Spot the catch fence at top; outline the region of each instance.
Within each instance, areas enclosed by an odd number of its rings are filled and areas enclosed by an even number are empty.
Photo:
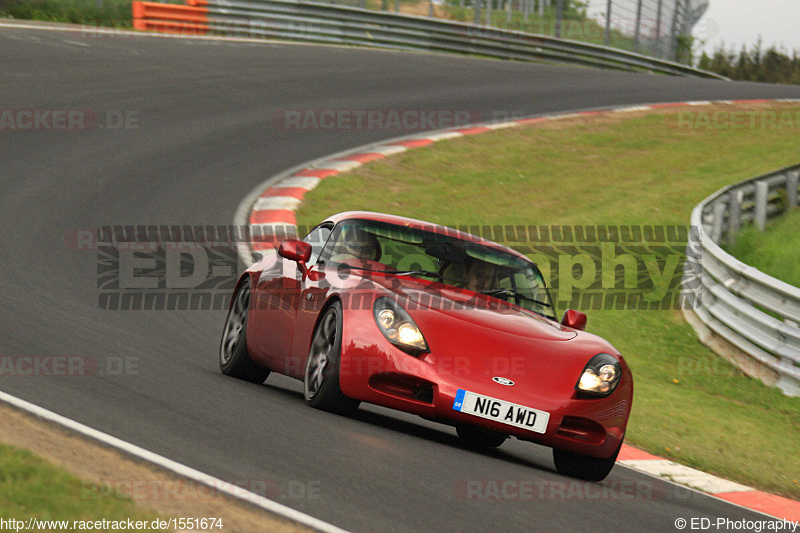
[[[708,0],[588,0],[587,16],[601,23],[604,28],[604,45],[615,46],[615,41],[626,38],[630,39],[633,51],[664,59],[679,60],[687,57],[689,43],[687,39],[692,35],[692,30],[708,8]]]
[[[395,0],[327,0],[327,3],[400,12],[464,21],[491,27],[524,31],[625,49],[663,59],[678,61],[688,58],[687,38],[691,36],[693,28],[708,8],[709,0],[588,0],[582,3],[571,0],[430,0],[418,2],[415,9],[412,3]]]
[[[616,48],[666,60],[687,63],[690,56],[690,45],[687,39],[709,5],[707,0],[444,0],[313,0],[318,3],[374,11],[403,14],[443,20],[468,23],[478,26],[547,36]],[[156,0],[157,4],[171,0]],[[226,2],[216,2],[222,6]]]
[[[133,1],[133,27],[138,30],[205,35],[221,35],[257,38],[273,38],[325,43],[478,55],[488,57],[526,61],[548,60],[623,70],[726,79],[718,74],[693,68],[684,64],[655,58],[634,52],[562,38],[415,15],[370,10],[326,3],[292,0],[187,0],[190,6]]]

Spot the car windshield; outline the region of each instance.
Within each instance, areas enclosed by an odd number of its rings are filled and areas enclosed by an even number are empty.
[[[404,226],[363,220],[348,220],[339,224],[326,248],[324,260],[329,263],[343,264],[368,270],[397,273],[435,281],[454,287],[494,296],[554,320],[555,311],[541,273],[533,263],[501,250],[462,240],[456,237]]]

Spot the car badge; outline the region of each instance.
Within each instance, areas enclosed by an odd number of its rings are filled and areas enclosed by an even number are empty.
[[[502,384],[500,385],[512,386],[516,383],[513,381],[507,378],[501,377],[494,377],[491,379],[497,383]]]

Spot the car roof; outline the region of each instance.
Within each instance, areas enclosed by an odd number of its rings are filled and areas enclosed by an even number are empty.
[[[347,211],[330,216],[324,221],[336,224],[346,220],[364,220],[394,224],[430,232],[481,245],[519,257],[527,262],[532,262],[529,258],[513,249],[481,237],[449,227],[406,217],[367,211]]]

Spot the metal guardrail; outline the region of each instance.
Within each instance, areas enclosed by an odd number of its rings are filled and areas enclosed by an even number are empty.
[[[548,60],[617,69],[710,78],[727,79],[717,74],[623,50],[540,35],[480,26],[472,24],[387,12],[379,12],[353,7],[287,0],[189,0],[190,6],[177,6],[175,12],[169,14],[169,5],[134,1],[133,6],[134,28],[169,32],[230,35],[388,48],[469,54],[487,57],[527,61]]]
[[[683,285],[696,287],[693,308],[686,314],[705,344],[716,346],[711,332],[748,356],[751,360],[732,358],[748,374],[755,375],[771,385],[776,385],[787,395],[800,396],[800,289],[767,275],[727,254],[718,244],[724,239],[733,239],[744,223],[752,223],[762,230],[768,220],[798,206],[798,183],[800,179],[800,164],[734,184],[717,191],[694,208],[691,217],[692,232],[687,249],[687,260],[684,271]],[[720,353],[731,358],[729,353]]]

